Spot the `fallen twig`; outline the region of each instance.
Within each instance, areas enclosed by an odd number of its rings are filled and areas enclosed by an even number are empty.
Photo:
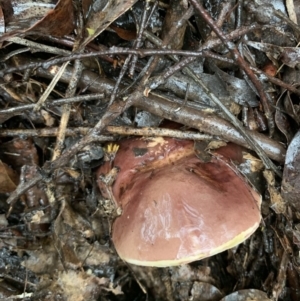
[[[203,140],[217,138],[210,135],[198,133],[199,132],[186,131],[174,130],[163,128],[155,128],[151,127],[139,128],[134,128],[126,126],[108,126],[105,128],[105,132],[110,134],[117,135],[123,135],[127,136],[130,135],[148,137],[170,137],[180,139],[199,140]],[[0,137],[17,137],[21,136],[32,137],[56,137],[59,128],[45,128],[43,129],[0,129]],[[66,128],[66,136],[81,136],[86,135],[92,129],[87,127],[80,127],[76,128]],[[115,140],[115,137],[107,135],[97,135],[97,141],[111,141]]]

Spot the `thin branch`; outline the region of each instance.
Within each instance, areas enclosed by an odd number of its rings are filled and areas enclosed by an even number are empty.
[[[64,73],[65,69],[69,63],[70,62],[66,62],[61,66],[59,68],[59,72],[56,73],[51,82],[47,87],[37,103],[35,104],[34,111],[38,111],[40,110],[42,106],[44,106],[47,99],[50,94],[53,90],[55,86],[59,80],[62,74]]]
[[[52,157],[52,161],[59,157],[61,153],[64,148],[64,144],[66,132],[71,112],[71,104],[64,104],[62,109],[62,113],[60,121],[59,130],[57,136],[55,145],[53,151]],[[81,48],[80,45],[83,37],[84,19],[82,11],[81,2],[79,1],[75,4],[76,9],[77,23],[76,30],[77,34],[73,49],[73,52],[79,51],[80,53],[84,53],[84,48]],[[72,97],[75,95],[79,82],[79,80],[82,75],[83,65],[81,60],[77,59],[74,64],[72,75],[70,79],[66,93],[66,97]]]
[[[70,55],[71,53],[71,51],[66,50],[55,47],[50,46],[42,44],[32,41],[23,38],[17,37],[10,37],[12,38],[8,38],[7,41],[17,44],[21,45],[26,46],[33,52],[38,52],[49,53],[59,55]]]
[[[166,105],[162,100],[161,94],[157,98],[151,92],[147,101],[149,106],[145,107],[145,101],[139,102],[138,99],[142,94],[135,92],[130,94],[126,101],[122,100],[119,100],[115,108],[112,108],[111,111],[106,114],[105,118],[115,115],[116,116],[132,105],[136,105],[141,106],[141,103],[144,103],[142,107],[151,112],[151,111],[158,116],[177,121],[191,127],[199,128],[199,130],[208,134],[219,136],[228,141],[231,141],[249,147],[238,131],[227,121],[213,114],[207,114],[204,110],[203,112],[195,108],[183,108],[174,115],[174,110],[178,109],[179,103],[173,100],[165,98],[168,101]],[[100,78],[96,73],[85,70],[80,80],[80,86],[88,86],[91,82],[90,91],[95,92],[104,92],[105,94],[109,94],[115,83],[107,78]],[[274,141],[274,140],[256,132],[250,131],[246,131],[251,135],[261,144],[270,158],[280,162],[284,162],[285,150],[284,146],[280,143]],[[55,76],[50,71],[40,68],[36,70],[37,77],[38,76],[49,78]],[[68,67],[61,79],[64,83],[68,81],[72,72],[72,67]],[[188,113],[189,119],[177,120],[180,116]],[[193,115],[200,123],[193,122]],[[199,126],[203,119],[205,121],[203,127]],[[166,109],[166,111],[160,110],[160,106]],[[119,111],[121,106],[123,110]]]
[[[71,112],[71,104],[64,104],[63,106],[62,113],[60,121],[59,129],[55,145],[52,156],[52,160],[54,160],[59,157],[64,147],[65,134],[69,120]],[[74,66],[74,71],[70,80],[70,81],[66,94],[67,97],[74,96],[79,80],[82,74],[83,66],[81,61],[80,60],[76,60]]]
[[[174,130],[163,128],[143,127],[145,128],[134,128],[126,126],[107,126],[104,132],[115,135],[119,135],[130,136],[128,135],[147,137],[170,137],[180,139],[196,140],[217,139],[217,138],[210,135],[202,134],[198,132],[186,131]],[[0,137],[16,137],[20,136],[33,137],[55,137],[58,132],[58,128],[45,128],[43,129],[0,129]],[[73,137],[86,135],[92,129],[87,127],[79,127],[77,128],[67,128],[65,134]],[[107,135],[100,135],[97,137],[97,141],[112,141],[116,139],[115,137]]]
[[[139,48],[142,46],[142,41],[143,33],[147,25],[150,18],[154,12],[154,10],[157,6],[157,2],[154,3],[150,12],[149,17],[148,14],[150,2],[149,1],[145,1],[145,4],[142,17],[140,21],[136,20],[136,23],[138,27],[138,35],[134,44],[134,48],[138,49]],[[134,74],[136,63],[138,59],[138,55],[134,55],[132,59],[132,60],[129,72],[129,76],[133,78]]]
[[[171,67],[163,74],[152,79],[151,80],[148,85],[148,89],[152,90],[156,89],[158,86],[162,84],[172,75],[197,59],[197,57],[188,57],[183,59]],[[242,27],[226,35],[227,40],[233,40],[238,38],[243,35],[261,27],[256,24],[252,24],[251,26],[247,27]],[[211,39],[206,42],[197,49],[199,52],[203,53],[206,51],[218,46],[222,44],[221,40],[217,38],[218,39]]]
[[[187,56],[189,60],[186,64],[187,64],[193,61],[193,57],[201,57],[204,50],[208,50],[213,48],[222,44],[222,41],[219,39],[212,39],[207,43],[201,47],[200,47],[198,51],[174,50],[166,49],[159,50],[157,49],[137,49],[137,50],[126,48],[113,47],[108,50],[103,50],[90,53],[76,54],[72,54],[72,55],[41,62],[31,62],[15,67],[6,68],[0,71],[0,77],[2,77],[6,74],[16,72],[23,71],[27,69],[34,69],[40,67],[47,69],[53,65],[64,63],[64,62],[79,59],[97,57],[105,55],[128,54],[133,54],[137,55],[141,57],[150,56],[177,55]],[[242,35],[249,32],[259,28],[258,24],[252,24],[251,26],[239,29],[232,32],[226,36],[229,40],[237,38]],[[173,73],[177,71],[176,69]]]
[[[58,99],[59,100],[54,100],[45,104],[45,108],[50,108],[55,107],[59,105],[69,104],[79,102],[84,102],[93,100],[102,99],[105,97],[104,93],[96,93],[92,94],[84,95],[74,97]],[[29,104],[27,105],[23,105],[11,108],[0,110],[0,115],[6,116],[4,115],[9,114],[20,112],[23,112],[27,110],[31,110],[34,108],[35,104]]]
[[[161,43],[161,49],[167,49],[168,45],[171,44],[172,39],[176,37],[177,31],[181,27],[184,25],[191,16],[193,12],[193,8],[188,8],[177,21],[176,23],[169,34],[165,36]],[[143,77],[141,81],[141,85],[145,85],[148,81],[148,80],[152,73],[155,69],[158,63],[159,59],[160,58],[156,56],[152,61],[147,71]]]
[[[262,75],[269,79],[268,80],[274,84],[279,86],[291,92],[296,94],[296,95],[300,96],[300,90],[293,86],[293,85],[286,83],[279,79],[270,75],[255,67],[251,66],[251,69],[256,73],[260,75]]]

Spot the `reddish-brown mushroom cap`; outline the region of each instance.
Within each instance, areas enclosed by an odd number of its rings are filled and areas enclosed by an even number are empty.
[[[195,156],[192,142],[161,138],[157,139],[131,139],[122,141],[113,165],[119,167],[120,171],[113,186],[113,192],[116,200],[123,209],[122,215],[116,219],[113,225],[112,239],[119,256],[124,260],[130,263],[147,266],[168,266],[186,263],[205,258],[235,246],[242,242],[256,230],[260,222],[260,196],[255,192],[232,166],[219,158],[213,157],[210,163],[205,163]],[[98,175],[106,172],[107,165],[99,169]]]

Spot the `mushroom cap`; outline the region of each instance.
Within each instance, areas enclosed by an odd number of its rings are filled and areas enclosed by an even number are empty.
[[[228,163],[220,157],[212,157],[211,162],[204,163],[194,154],[192,142],[160,138],[163,140],[157,140],[132,139],[121,142],[120,149],[113,164],[121,169],[113,186],[113,192],[117,202],[122,206],[123,214],[114,221],[112,232],[112,239],[118,254],[124,260],[130,263],[138,265],[162,267],[183,264],[208,257],[238,245],[251,235],[258,227],[261,219],[260,210],[260,197],[237,171]]]

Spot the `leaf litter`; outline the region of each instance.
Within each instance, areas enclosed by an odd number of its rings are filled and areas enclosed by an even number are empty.
[[[0,228],[1,246],[0,267],[1,273],[0,298],[8,300],[187,300],[299,300],[299,209],[299,95],[298,84],[299,68],[298,29],[299,3],[295,1],[218,1],[206,0],[201,2],[181,0],[171,1],[86,1],[0,0],[1,67],[0,106],[0,193],[1,199]],[[208,152],[207,161],[219,145],[234,143],[240,146],[241,156],[232,155],[232,161],[262,195],[262,222],[258,230],[240,246],[209,258],[178,267],[156,268],[132,266],[120,260],[111,241],[111,229],[115,215],[111,201],[102,196],[97,186],[96,171],[106,158],[106,143],[133,135],[147,137],[168,135],[177,139],[196,139],[195,152]]]

